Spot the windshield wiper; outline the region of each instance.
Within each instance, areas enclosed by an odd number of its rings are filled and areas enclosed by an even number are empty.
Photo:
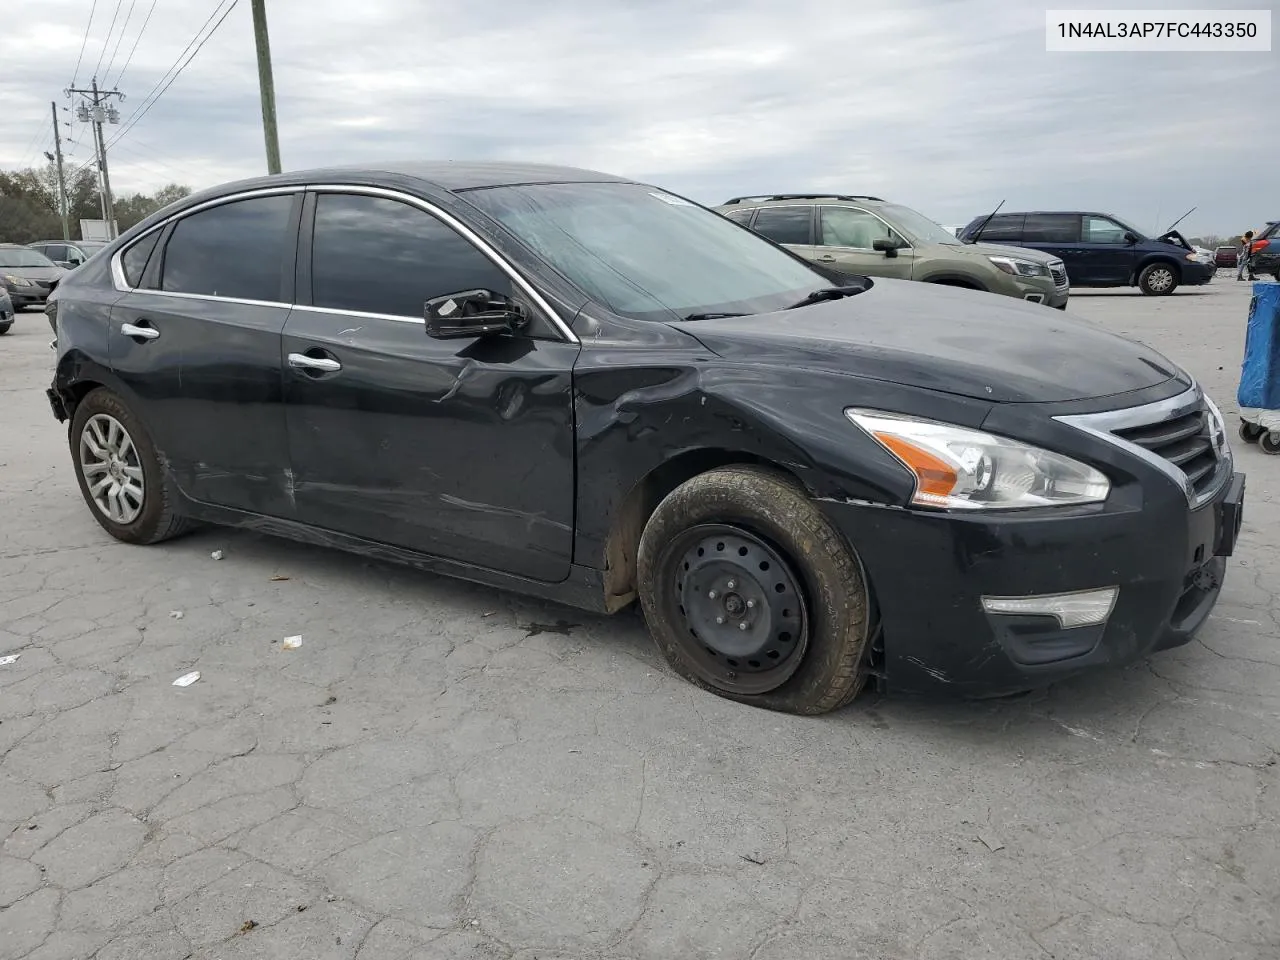
[[[786,309],[793,309],[824,301],[839,299],[848,296],[852,296],[864,292],[869,286],[864,283],[846,285],[823,288],[813,291],[803,299],[787,307]]]
[[[745,316],[750,315],[742,312],[704,312],[700,313],[692,313],[681,318],[686,321],[696,321]]]

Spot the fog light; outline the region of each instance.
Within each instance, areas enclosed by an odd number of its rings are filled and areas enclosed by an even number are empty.
[[[1045,298],[1043,294],[1032,293],[1030,294],[1026,294],[1024,298],[1027,301],[1034,303],[1043,303]]]
[[[1032,616],[1053,616],[1064,629],[1106,623],[1118,596],[1118,587],[1114,587],[1068,593],[1014,597],[982,597],[982,604],[987,613]]]

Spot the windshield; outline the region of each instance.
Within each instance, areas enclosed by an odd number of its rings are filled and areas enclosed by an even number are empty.
[[[51,268],[57,266],[51,260],[37,251],[26,248],[0,248],[0,267],[30,267]]]
[[[706,313],[761,313],[782,309],[830,281],[801,262],[726,218],[652,187],[629,183],[566,183],[511,186],[469,191],[465,197],[500,222],[591,297],[620,315],[640,319],[668,320]]]
[[[910,239],[922,242],[956,245],[960,245],[961,241],[951,231],[910,208],[894,204],[884,204],[876,209],[881,214]]]

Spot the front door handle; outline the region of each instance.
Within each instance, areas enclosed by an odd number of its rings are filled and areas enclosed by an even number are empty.
[[[149,326],[141,326],[128,323],[121,324],[121,333],[126,336],[148,340],[152,340],[157,339],[160,335],[159,330]]]
[[[836,258],[833,255],[825,254],[817,258],[819,262],[828,263],[832,263],[836,262]]]
[[[340,362],[334,359],[319,357],[312,357],[305,354],[295,353],[290,353],[287,358],[289,365],[295,369],[308,370],[320,372],[336,372],[342,369]]]

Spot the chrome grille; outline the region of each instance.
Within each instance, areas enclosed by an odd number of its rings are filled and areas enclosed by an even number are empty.
[[[1049,270],[1056,287],[1063,287],[1068,285],[1068,276],[1064,265],[1060,260],[1049,264]]]
[[[1197,495],[1202,495],[1213,481],[1218,460],[1210,435],[1206,412],[1201,408],[1162,422],[1112,431],[1120,438],[1148,450],[1173,464],[1181,470]]]
[[[1232,460],[1220,414],[1196,386],[1179,395],[1147,405],[1091,414],[1059,416],[1055,419],[1124,448],[1166,474],[1182,488],[1191,506],[1196,507],[1213,497],[1232,473]]]

